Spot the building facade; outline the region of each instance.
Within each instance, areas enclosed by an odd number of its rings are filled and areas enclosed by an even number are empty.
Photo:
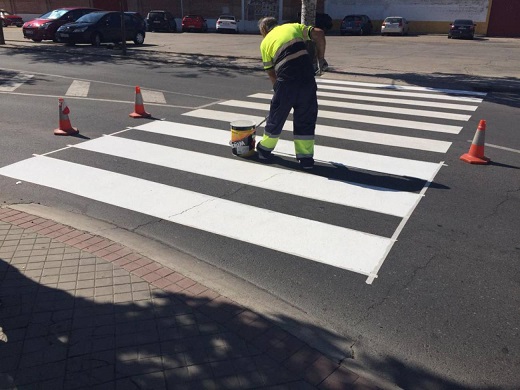
[[[373,21],[376,32],[386,16],[403,16],[410,21],[410,33],[446,33],[449,27],[449,23],[458,18],[473,19],[477,24],[477,35],[520,37],[520,24],[516,20],[520,12],[520,0],[317,0],[317,11],[328,13],[334,21],[334,30],[338,32],[341,19],[348,14],[367,14]],[[301,0],[0,0],[0,7],[14,13],[27,17],[33,17],[57,8],[67,6],[83,6],[111,10],[131,10],[146,15],[151,9],[167,9],[179,18],[187,14],[200,14],[207,18],[210,23],[222,14],[233,14],[243,22],[242,31],[256,32],[256,21],[260,18],[268,15],[277,17],[280,21],[295,20],[301,8]]]

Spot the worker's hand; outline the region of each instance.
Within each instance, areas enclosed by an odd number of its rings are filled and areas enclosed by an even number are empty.
[[[328,70],[328,65],[327,61],[323,58],[318,60],[318,68],[316,72],[316,75],[320,75],[324,72]]]
[[[328,70],[328,65],[327,61],[324,58],[319,60],[319,68],[321,72],[324,72]]]

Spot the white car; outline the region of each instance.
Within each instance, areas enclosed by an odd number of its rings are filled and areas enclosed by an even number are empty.
[[[383,21],[381,28],[381,35],[394,34],[407,35],[409,30],[409,26],[408,22],[404,17],[396,16],[388,17]]]
[[[237,33],[239,32],[238,27],[238,23],[239,21],[235,19],[235,17],[231,15],[222,15],[217,19],[216,24],[216,31],[219,32],[230,32]]]

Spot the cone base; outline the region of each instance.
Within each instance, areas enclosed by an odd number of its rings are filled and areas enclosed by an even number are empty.
[[[54,130],[54,135],[63,136],[69,136],[78,134],[79,132],[76,128],[72,128],[64,130],[59,128]]]
[[[133,118],[150,118],[153,116],[149,113],[145,112],[141,113],[134,112],[128,115]]]
[[[468,153],[461,155],[460,160],[472,164],[478,164],[482,165],[487,164],[489,163],[490,159],[484,156],[481,158],[473,156]]]

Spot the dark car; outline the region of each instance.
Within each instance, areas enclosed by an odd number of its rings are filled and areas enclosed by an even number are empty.
[[[147,30],[151,32],[154,31],[161,31],[174,32],[177,30],[177,26],[174,15],[168,11],[162,10],[151,10],[147,15],[146,20],[147,26]]]
[[[22,27],[23,25],[23,20],[20,16],[12,14],[4,9],[0,9],[0,17],[2,24],[3,27],[13,26]]]
[[[75,22],[64,25],[59,28],[56,35],[59,41],[71,44],[82,43],[90,43],[95,46],[101,45],[101,43],[110,42],[117,43],[122,42],[121,13],[113,11],[98,11],[87,14],[80,18]],[[135,13],[124,13],[125,27],[125,41],[133,41],[136,45],[140,45],[144,43],[145,35],[145,25],[143,19],[135,15]]]
[[[325,31],[326,32],[330,30],[333,26],[332,18],[328,14],[324,13],[320,13],[316,12],[316,16],[315,21],[313,25]],[[293,20],[290,21],[293,23],[301,23],[301,12],[299,12],[298,15],[297,19]]]
[[[192,31],[193,32],[197,31],[200,32],[207,32],[208,28],[206,19],[200,15],[185,15],[182,20],[182,32]]]
[[[471,20],[461,19],[457,19],[450,25],[450,29],[448,33],[448,39],[455,38],[462,38],[473,39],[475,31],[476,24]]]
[[[57,41],[56,36],[56,32],[61,25],[75,21],[79,18],[93,11],[99,11],[99,9],[79,7],[66,7],[62,8],[59,8],[42,15],[37,18],[24,23],[23,30],[24,38],[39,42],[43,40],[50,40]]]
[[[373,27],[371,19],[366,15],[348,15],[343,18],[340,27],[340,34],[343,35],[349,34],[356,35],[369,35],[372,33]]]

